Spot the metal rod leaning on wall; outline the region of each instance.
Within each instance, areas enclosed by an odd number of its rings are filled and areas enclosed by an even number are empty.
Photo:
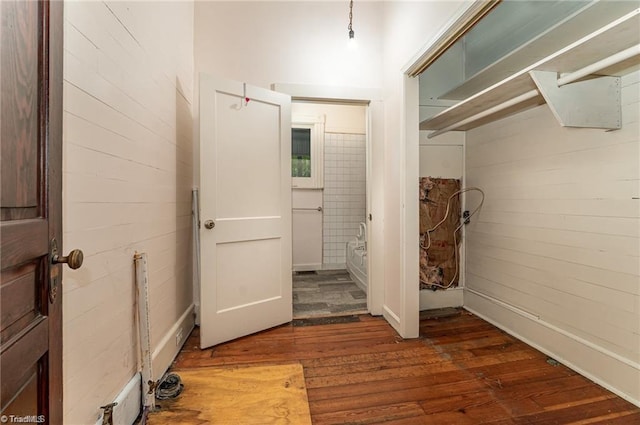
[[[142,397],[143,407],[151,411],[155,409],[155,383],[153,378],[152,365],[152,357],[150,339],[149,304],[147,254],[136,252],[134,256],[136,283],[136,296],[137,312],[139,339],[139,368],[141,369],[142,385]]]
[[[193,277],[193,298],[196,309],[195,321],[196,325],[200,326],[200,296],[201,274],[200,243],[200,215],[199,192],[199,188],[193,188],[192,193],[192,215],[193,237],[193,259],[192,263]]]

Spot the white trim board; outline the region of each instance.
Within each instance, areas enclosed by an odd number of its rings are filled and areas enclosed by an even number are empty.
[[[153,369],[155,372],[154,381],[161,379],[183,346],[194,327],[194,323],[195,319],[194,315],[195,305],[191,304],[177,321],[164,336],[157,347],[152,354]],[[141,374],[137,372],[113,401],[117,403],[113,410],[113,423],[129,425],[134,423],[140,413],[142,403],[141,398]],[[101,413],[95,425],[101,425],[102,421],[103,413]],[[181,338],[176,338],[180,331]]]
[[[400,196],[401,205],[400,214],[400,240],[401,244],[400,261],[400,305],[401,328],[399,332],[403,338],[415,338],[419,336],[419,317],[420,311],[419,298],[419,201],[418,197],[419,175],[419,114],[418,110],[419,98],[419,82],[417,78],[412,78],[405,74],[403,78],[402,125],[401,124],[400,163],[399,172],[401,189]]]
[[[195,323],[194,313],[195,305],[191,304],[185,311],[178,320],[169,330],[164,336],[152,353],[152,369],[155,375],[153,380],[159,380],[164,375],[186,341],[194,327]],[[176,338],[181,330],[181,338]]]
[[[400,332],[400,320],[398,316],[390,309],[385,305],[383,305],[383,314],[382,314],[385,319],[397,332]]]
[[[463,287],[450,288],[452,289],[434,291],[429,289],[424,289],[420,290],[420,309],[421,311],[425,310],[463,306]]]
[[[525,312],[520,313],[515,309],[510,309],[491,297],[476,292],[467,288],[464,292],[464,308],[536,349],[542,352],[624,399],[640,407],[640,366],[605,349],[591,344],[587,344],[580,338],[556,327],[549,323]]]
[[[295,100],[304,100],[325,101],[329,102],[333,101],[351,103],[362,103],[366,104],[372,101],[377,101],[382,100],[381,90],[376,88],[368,88],[346,87],[315,85],[281,83],[274,83],[270,86],[272,90],[290,95]]]
[[[141,375],[138,371],[131,379],[113,401],[116,403],[112,412],[113,424],[133,424],[139,415],[140,413],[142,401],[141,398]],[[104,411],[102,411],[99,416],[96,425],[102,425],[103,421]]]

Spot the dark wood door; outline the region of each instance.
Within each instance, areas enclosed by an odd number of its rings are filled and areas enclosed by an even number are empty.
[[[62,60],[62,1],[0,0],[1,31],[0,36],[0,87],[1,91],[0,114],[0,190],[0,241],[1,280],[0,285],[0,366],[2,423],[24,422],[14,417],[32,416],[27,422],[62,424],[62,314],[61,265],[51,266],[50,243],[55,238],[61,250]]]

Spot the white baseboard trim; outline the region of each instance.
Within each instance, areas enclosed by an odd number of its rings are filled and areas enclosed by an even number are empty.
[[[463,306],[463,288],[459,287],[451,288],[452,289],[433,291],[434,290],[424,289],[420,290],[420,311],[434,309],[453,307],[459,307]]]
[[[399,333],[401,333],[400,324],[400,318],[391,310],[385,305],[383,305],[383,316],[392,327]]]
[[[155,381],[160,379],[169,367],[179,352],[194,327],[194,315],[195,305],[192,303],[167,333],[160,342],[157,348],[152,352],[152,361]],[[130,425],[134,423],[141,411],[142,399],[141,377],[140,373],[136,373],[114,400],[117,404],[113,409],[113,424],[119,424]],[[103,418],[102,413],[95,425],[101,425]],[[180,338],[176,338],[179,334]]]
[[[331,263],[327,264],[323,263],[320,269],[317,270],[339,270],[346,269],[346,263]]]
[[[624,399],[640,407],[640,399],[637,398],[640,393],[640,365],[607,350],[555,326],[525,311],[520,312],[517,308],[508,308],[505,303],[474,290],[466,289],[464,295],[464,308],[474,314],[549,356]]]
[[[194,315],[195,305],[191,304],[178,320],[165,335],[152,353],[152,364],[154,379],[158,380],[163,376],[179,352],[194,327],[195,321]]]
[[[297,264],[293,265],[293,270],[294,272],[299,271],[310,271],[321,270],[322,268],[322,263],[311,263],[307,264]]]
[[[133,424],[139,415],[141,410],[141,377],[140,373],[136,373],[114,400],[118,404],[114,406],[112,416],[114,424]],[[101,425],[103,421],[103,414],[101,414],[95,425]]]

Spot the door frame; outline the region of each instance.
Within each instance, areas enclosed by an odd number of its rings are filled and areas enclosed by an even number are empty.
[[[367,116],[366,131],[366,204],[366,215],[373,214],[373,220],[367,220],[368,250],[368,269],[369,289],[367,293],[367,304],[370,315],[383,315],[384,289],[384,261],[383,238],[384,203],[382,187],[382,172],[372,173],[373,168],[382,170],[383,164],[382,158],[377,158],[373,156],[374,137],[373,128],[382,123],[383,117],[382,99],[381,90],[373,88],[357,88],[299,84],[276,83],[271,85],[271,89],[291,96],[293,101],[304,101],[334,103],[356,103],[366,105]],[[376,174],[380,179],[379,190],[373,190],[373,178]],[[381,130],[378,134],[382,134]]]
[[[58,248],[62,253],[66,253],[63,238],[62,201],[63,160],[62,156],[63,144],[63,47],[64,5],[62,1],[50,1],[48,13],[49,17],[48,25],[49,43],[48,50],[49,72],[49,105],[48,118],[49,122],[48,159],[48,186],[49,240],[56,238],[59,242]],[[49,336],[49,423],[63,423],[63,298],[63,289],[59,287],[56,302],[49,304],[49,315],[51,322]],[[63,282],[63,265],[56,265],[60,269],[59,276],[60,282]],[[50,207],[57,204],[57,208]]]
[[[411,60],[401,69],[402,79],[401,108],[400,171],[401,194],[400,237],[401,241],[400,266],[401,313],[404,321],[400,323],[400,333],[404,338],[418,337],[420,308],[419,301],[419,246],[418,242],[419,228],[419,201],[417,197],[419,173],[419,123],[419,72],[431,55],[436,53],[441,44],[446,44],[448,32],[454,27],[468,27],[472,22],[490,11],[500,0],[488,4],[480,0],[470,0],[464,4],[458,10],[433,38],[426,40],[424,45],[413,55]],[[465,261],[463,252],[461,261]],[[465,196],[462,200],[464,209]]]

